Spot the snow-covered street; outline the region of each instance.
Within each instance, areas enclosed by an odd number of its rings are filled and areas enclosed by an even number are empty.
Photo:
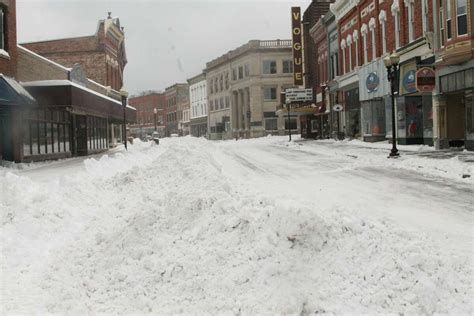
[[[387,159],[389,144],[368,144],[356,141],[287,141],[287,137],[271,137],[249,140],[210,142],[202,138],[164,138],[159,146],[137,142],[126,152],[120,150],[101,156],[0,169],[1,247],[1,314],[28,313],[234,313],[332,313],[367,314],[392,313],[468,315],[473,313],[473,267],[474,154],[465,152],[452,156],[432,153],[424,146],[401,146],[401,157],[395,160]]]

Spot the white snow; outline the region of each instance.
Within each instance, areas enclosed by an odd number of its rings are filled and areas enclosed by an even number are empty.
[[[472,178],[460,178],[467,171],[474,177],[471,163],[456,158],[438,159],[408,155],[404,146],[401,158],[392,161],[386,158],[388,143],[372,149],[353,142],[288,142],[281,136],[253,140],[214,142],[186,137],[162,139],[159,146],[136,141],[128,152],[118,151],[103,156],[0,169],[0,229],[2,285],[0,314],[27,313],[230,313],[288,313],[373,314],[388,313],[469,315],[473,313],[472,228]]]

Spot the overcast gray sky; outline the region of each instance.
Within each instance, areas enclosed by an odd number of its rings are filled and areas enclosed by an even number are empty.
[[[17,25],[19,42],[26,42],[95,34],[98,20],[106,18],[108,11],[112,11],[112,15],[120,18],[121,23],[125,28],[128,63],[125,69],[125,86],[132,94],[145,90],[162,90],[177,82],[182,82],[198,73],[205,67],[205,63],[253,39],[289,39],[291,32],[290,6],[301,6],[303,12],[311,1],[307,0],[257,0],[253,1],[207,0],[168,1],[160,0],[123,0],[119,1],[103,0],[17,0]]]

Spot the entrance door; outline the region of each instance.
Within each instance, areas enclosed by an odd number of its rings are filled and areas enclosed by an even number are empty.
[[[447,137],[449,141],[449,145],[455,147],[459,147],[464,145],[465,133],[465,112],[464,97],[464,93],[448,95],[447,110]]]
[[[0,162],[3,158],[5,160],[14,161],[13,148],[11,133],[12,129],[11,122],[11,117],[5,113],[0,113]]]
[[[82,156],[87,155],[88,151],[87,150],[87,117],[83,115],[75,115],[75,137],[76,141],[75,142],[76,146],[75,151],[75,155],[80,156]]]

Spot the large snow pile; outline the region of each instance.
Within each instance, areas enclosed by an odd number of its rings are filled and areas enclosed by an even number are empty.
[[[129,152],[85,161],[82,169],[46,183],[4,170],[0,174],[2,302],[3,313],[34,312],[67,313],[198,313],[209,312],[252,313],[449,313],[458,315],[472,313],[472,257],[443,250],[421,233],[408,232],[390,222],[372,218],[355,207],[334,202],[332,208],[302,203],[297,199],[262,193],[242,181],[237,182],[224,172],[221,163],[212,153],[226,148],[200,139],[181,138],[164,140],[160,146],[134,145]]]

